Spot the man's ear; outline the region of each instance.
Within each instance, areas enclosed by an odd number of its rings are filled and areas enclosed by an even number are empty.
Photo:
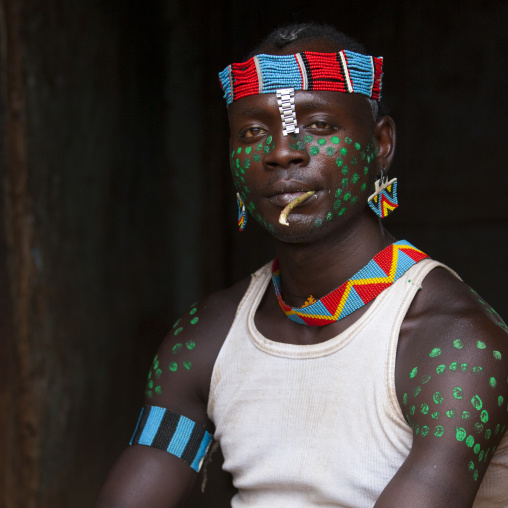
[[[394,121],[391,117],[386,115],[377,121],[374,130],[374,136],[377,152],[377,158],[378,168],[389,170],[393,160],[396,142],[396,129]]]

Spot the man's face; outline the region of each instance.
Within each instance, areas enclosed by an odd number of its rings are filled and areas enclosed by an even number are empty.
[[[230,159],[234,183],[249,211],[265,228],[279,236],[296,239],[333,222],[342,222],[365,208],[368,196],[372,193],[374,177],[377,169],[375,157],[374,128],[375,124],[369,102],[362,96],[332,92],[296,91],[295,96],[296,116],[300,133],[283,136],[281,118],[275,94],[254,95],[241,99],[230,106],[229,115],[231,135],[230,142]],[[278,224],[278,219],[282,209],[301,193],[313,190],[316,194],[293,210],[289,217],[289,227]]]
[[[374,134],[375,122],[370,104],[366,97],[356,94],[320,91],[295,91],[295,107],[299,133],[283,136],[281,117],[275,93],[247,96],[229,106],[230,140],[230,162],[235,186],[251,215],[277,238],[289,241],[300,241],[316,237],[364,212],[369,195],[373,192],[373,184],[377,170]],[[276,54],[290,54],[301,51],[336,52],[341,50],[328,41],[315,41],[290,45]],[[279,216],[284,207],[301,194],[308,191],[315,191],[314,195],[293,210],[289,216],[289,227],[279,224]]]

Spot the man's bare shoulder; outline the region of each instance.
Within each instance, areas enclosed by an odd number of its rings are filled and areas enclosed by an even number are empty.
[[[210,424],[206,417],[206,407],[210,381],[215,361],[233,323],[238,306],[249,285],[250,278],[245,278],[234,285],[211,295],[193,304],[174,324],[162,342],[155,356],[148,375],[145,393],[145,403],[170,409],[186,416],[210,428]]]
[[[508,327],[501,317],[475,290],[443,268],[437,268],[430,272],[423,282],[421,287],[409,309],[401,330],[399,349],[401,353],[408,347],[414,351],[427,351],[429,341],[438,341],[442,345],[452,340],[451,344],[459,344],[458,340],[465,345],[476,345],[478,341],[482,342],[482,337],[496,350],[502,349],[508,345]]]
[[[498,314],[470,287],[443,269],[435,269],[425,279],[409,310],[401,329],[395,373],[397,395],[403,415],[413,431],[413,446],[409,457],[399,474],[400,478],[409,475],[409,470],[419,470],[421,474],[435,477],[436,493],[454,492],[460,506],[469,506],[508,425],[508,328]],[[454,467],[444,466],[453,463]]]

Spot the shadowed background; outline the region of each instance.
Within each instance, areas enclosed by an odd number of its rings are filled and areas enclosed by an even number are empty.
[[[207,3],[191,0],[103,0],[0,0],[1,89],[0,118],[0,301],[3,307],[0,316],[0,507],[90,507],[105,474],[130,437],[142,400],[146,375],[155,350],[174,320],[193,302],[253,271],[272,256],[269,240],[252,219],[242,235],[236,231],[236,204],[228,167],[227,120],[216,73],[230,62],[238,61],[276,25],[311,20],[329,23],[364,42],[373,54],[385,56],[384,97],[398,126],[398,150],[391,174],[399,178],[400,209],[388,222],[389,230],[451,266],[501,314],[508,317],[508,302],[503,290],[507,282],[508,228],[506,153],[508,20],[507,2],[463,0],[457,8],[439,0],[348,4],[325,1],[254,3],[219,0]],[[188,506],[224,506],[195,493]],[[225,480],[211,470],[209,484],[211,493]]]

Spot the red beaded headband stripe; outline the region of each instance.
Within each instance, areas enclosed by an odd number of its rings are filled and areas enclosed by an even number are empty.
[[[303,52],[290,55],[269,55],[263,54],[257,55],[242,63],[231,64],[218,74],[226,101],[228,105],[241,98],[262,93],[274,93],[280,89],[292,88],[296,90],[316,90],[335,91],[349,93],[359,93],[376,100],[380,100],[381,92],[383,58],[364,55],[346,50],[335,53]]]

